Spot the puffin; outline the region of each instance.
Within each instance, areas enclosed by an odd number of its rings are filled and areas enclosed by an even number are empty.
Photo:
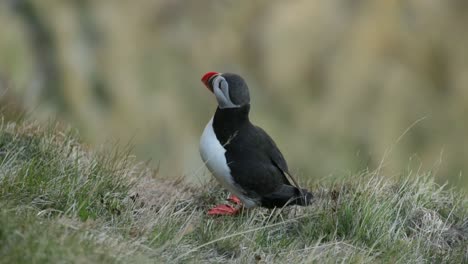
[[[201,80],[208,90],[214,94],[218,104],[215,114],[209,121],[202,134],[199,147],[201,158],[208,169],[220,184],[232,194],[228,199],[236,205],[223,204],[216,206],[208,211],[208,215],[237,215],[242,208],[264,207],[269,208],[282,207],[290,205],[308,206],[311,202],[312,193],[305,189],[300,188],[296,181],[290,173],[285,159],[272,138],[261,128],[251,123],[249,118],[250,106],[250,100],[249,89],[244,79],[237,74],[229,73],[207,72]]]

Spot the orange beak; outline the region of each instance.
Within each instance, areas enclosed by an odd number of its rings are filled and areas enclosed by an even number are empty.
[[[204,85],[212,92],[213,92],[213,89],[210,84],[210,80],[214,77],[220,74],[217,72],[208,72],[204,74],[201,80]]]

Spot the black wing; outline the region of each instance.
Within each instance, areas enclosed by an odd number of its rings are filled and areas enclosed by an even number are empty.
[[[281,171],[283,183],[280,188],[273,192],[262,197],[262,206],[269,208],[276,207],[281,207],[287,204],[295,204],[304,206],[310,204],[310,199],[311,201],[313,195],[306,189],[301,189],[297,182],[289,172],[287,164],[282,154],[278,148],[275,143],[271,138],[264,130],[259,127],[255,127],[258,133],[262,134],[261,138],[263,138],[269,143],[267,143],[269,151],[268,152],[271,159],[272,164],[280,171]],[[290,182],[287,176],[289,176],[294,183],[294,185]]]
[[[284,157],[271,137],[261,128],[257,126],[255,126],[257,132],[260,136],[261,139],[262,137],[265,141],[264,145],[266,146],[266,150],[264,151],[267,151],[273,165],[279,169],[282,172],[284,185],[285,184],[290,185],[292,185],[284,173],[289,174],[289,171],[287,163]]]
[[[257,194],[262,196],[276,191],[283,185],[292,185],[287,178],[284,173],[288,168],[283,156],[271,138],[260,128],[251,125],[238,131],[237,136],[232,137],[231,142],[225,145],[228,164],[231,170],[231,173],[237,183],[245,190],[253,195]]]
[[[301,193],[307,190],[299,190],[296,186],[292,185],[286,175],[288,172],[288,166],[283,156],[274,142],[263,129],[253,126],[239,130],[237,136],[232,137],[230,142],[224,146],[227,150],[225,154],[233,177],[235,181],[241,188],[247,196],[258,199],[261,203],[261,205],[268,208],[281,207],[287,204],[291,204],[306,205],[310,199],[311,194],[307,192],[306,199],[302,197]]]

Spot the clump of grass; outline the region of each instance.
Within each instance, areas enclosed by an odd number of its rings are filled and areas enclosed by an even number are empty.
[[[0,259],[10,262],[27,262],[46,263],[62,261],[75,262],[134,263],[157,262],[249,263],[253,262],[330,263],[340,262],[355,263],[369,262],[398,263],[434,262],[439,263],[460,263],[468,261],[468,208],[466,196],[454,190],[437,185],[430,173],[397,178],[387,178],[375,171],[340,180],[324,181],[318,186],[308,186],[315,194],[313,206],[268,210],[259,208],[245,211],[237,217],[211,217],[206,215],[206,209],[218,202],[224,202],[227,195],[214,182],[201,187],[189,186],[182,180],[160,180],[150,170],[134,163],[126,151],[98,152],[87,149],[80,144],[73,133],[62,133],[59,128],[41,129],[35,126],[7,124],[0,127],[0,251]]]
[[[3,247],[0,251],[0,260],[12,260],[5,263],[17,263],[26,262],[47,263],[61,261],[105,262],[114,263],[120,254],[110,254],[111,250],[99,245],[93,236],[111,236],[113,230],[128,224],[128,217],[121,212],[128,210],[130,202],[128,194],[133,185],[134,180],[141,172],[133,164],[127,152],[118,150],[95,152],[86,149],[77,140],[76,134],[69,130],[65,133],[58,125],[44,129],[37,125],[8,123],[0,125],[0,243]],[[84,223],[94,223],[102,229],[111,227],[109,232],[88,231],[90,226]],[[77,222],[71,228],[65,223],[69,220]]]
[[[13,211],[0,210],[0,240],[3,244],[0,248],[1,263],[56,263],[72,261],[78,263],[114,263],[117,258],[107,253],[104,247],[97,247],[95,241],[78,231],[54,221],[45,220],[37,217],[33,210],[26,210],[18,214]]]
[[[130,187],[130,181],[124,177],[129,168],[128,160],[119,160],[125,155],[117,151],[113,153],[99,154],[91,156],[83,150],[71,134],[55,133],[34,128],[30,128],[22,133],[18,133],[16,129],[5,128],[0,135],[0,163],[1,167],[0,186],[0,198],[10,206],[27,205],[32,206],[44,213],[65,215],[73,217],[78,216],[83,220],[100,217],[112,218],[119,215],[124,200]]]
[[[466,199],[461,195],[455,195],[434,183],[433,178],[429,175],[420,175],[415,178],[405,178],[391,181],[372,173],[366,175],[354,182],[336,184],[329,192],[329,198],[320,204],[319,216],[313,221],[305,221],[301,228],[300,235],[306,239],[312,239],[322,238],[322,241],[345,241],[360,248],[366,249],[373,256],[392,262],[404,263],[412,258],[417,251],[417,256],[414,261],[421,258],[434,262],[447,261],[452,258],[461,260],[466,257],[466,242],[468,238],[467,211]]]
[[[466,200],[462,195],[438,186],[430,175],[420,175],[414,178],[386,179],[375,172],[363,174],[359,178],[340,181],[315,188],[317,195],[313,206],[306,208],[293,208],[276,211],[256,209],[236,218],[212,218],[201,215],[202,221],[195,227],[193,232],[182,241],[196,246],[184,254],[178,256],[179,261],[188,260],[194,257],[201,261],[205,258],[219,261],[250,262],[260,259],[267,261],[292,261],[296,263],[307,262],[360,262],[411,263],[422,261],[444,263],[462,263],[468,256],[466,244],[468,240],[468,210]]]

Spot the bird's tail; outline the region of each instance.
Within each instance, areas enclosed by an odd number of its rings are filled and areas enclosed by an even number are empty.
[[[289,185],[282,185],[277,191],[263,196],[261,202],[261,206],[268,208],[281,207],[291,205],[296,205],[305,206],[310,205],[313,197],[312,193],[305,189],[299,189],[293,186]]]
[[[290,202],[290,204],[298,205],[303,206],[307,206],[311,204],[313,196],[313,194],[306,189],[302,189],[300,190],[296,188],[296,195],[292,199]]]
[[[292,200],[289,204],[293,204],[302,206],[306,206],[311,204],[311,201],[313,197],[312,193],[310,192],[306,189],[301,188],[295,178],[295,177],[288,172],[284,171],[283,172],[287,178],[291,179],[295,186],[294,187],[294,194]]]

